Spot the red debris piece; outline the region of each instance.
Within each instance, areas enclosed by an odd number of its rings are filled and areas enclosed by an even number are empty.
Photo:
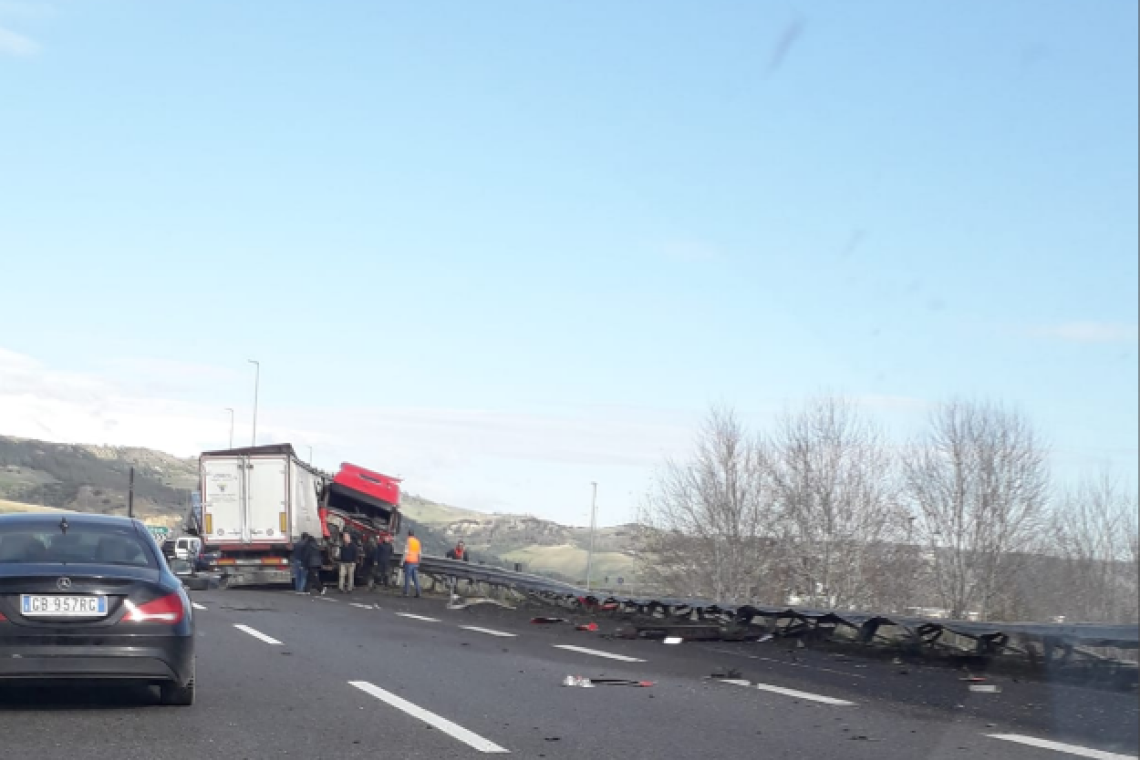
[[[576,628],[577,631],[584,632],[596,632],[599,630],[599,626],[595,623],[590,623],[583,625],[578,625]]]

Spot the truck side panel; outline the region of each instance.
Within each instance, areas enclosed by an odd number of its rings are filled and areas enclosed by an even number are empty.
[[[295,543],[303,532],[320,539],[322,535],[322,531],[319,510],[319,496],[322,483],[318,476],[293,460],[292,465],[293,476],[292,513],[290,536]]]

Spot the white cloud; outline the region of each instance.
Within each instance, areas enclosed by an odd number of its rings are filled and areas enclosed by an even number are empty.
[[[291,442],[303,458],[311,445],[317,465],[333,470],[342,461],[352,461],[405,478],[409,490],[431,498],[515,512],[530,512],[562,520],[576,520],[580,490],[593,479],[604,480],[610,493],[623,497],[641,484],[664,457],[686,449],[692,428],[674,413],[614,409],[583,409],[534,414],[484,409],[356,407],[306,405],[262,407],[259,416],[258,443]],[[66,372],[49,367],[29,356],[0,349],[0,434],[65,442],[144,446],[186,457],[228,445],[229,416],[219,407],[194,401],[191,391],[174,388],[164,379],[188,373],[205,378],[231,377],[231,371],[208,366],[188,366],[157,362],[119,361],[100,374]],[[235,445],[249,442],[251,408],[236,409]]]
[[[1137,342],[1139,334],[1137,324],[1094,322],[1073,322],[1033,329],[1030,333],[1034,337],[1081,343],[1110,343]]]
[[[0,26],[0,54],[22,57],[33,55],[40,51],[40,46],[32,39]]]

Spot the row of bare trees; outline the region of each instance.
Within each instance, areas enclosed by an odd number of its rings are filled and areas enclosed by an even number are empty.
[[[668,462],[640,510],[638,551],[642,581],[671,594],[735,602],[903,612],[933,608],[954,617],[1129,621],[1137,619],[1137,503],[1108,473],[1055,496],[1051,487],[1047,447],[1024,415],[997,404],[955,400],[936,409],[924,434],[902,446],[893,445],[855,403],[827,397],[781,417],[771,431],[754,435],[731,410],[714,410],[703,425],[689,460]]]

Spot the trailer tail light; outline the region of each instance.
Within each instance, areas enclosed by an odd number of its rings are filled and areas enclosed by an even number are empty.
[[[288,530],[288,516],[286,512],[280,512],[279,515],[279,525],[282,536],[287,536]]]
[[[213,535],[213,516],[208,514],[205,518],[205,532],[207,536]]]
[[[185,614],[185,610],[181,594],[174,593],[145,604],[137,605],[129,600],[124,601],[127,612],[123,622],[144,623],[159,623],[173,625],[181,622]]]
[[[237,564],[236,560],[231,558],[232,559],[219,559],[216,563],[217,565],[222,566],[229,565],[233,565]]]

